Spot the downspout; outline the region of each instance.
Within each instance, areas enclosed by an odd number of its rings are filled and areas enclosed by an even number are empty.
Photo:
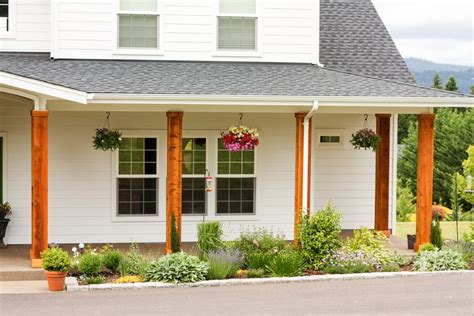
[[[319,107],[318,101],[314,99],[312,108],[304,118],[303,123],[303,162],[302,195],[302,207],[307,208],[309,198],[308,189],[309,182],[308,171],[308,166],[310,162],[309,159],[309,146],[308,142],[309,138],[309,122],[311,118],[312,118]]]

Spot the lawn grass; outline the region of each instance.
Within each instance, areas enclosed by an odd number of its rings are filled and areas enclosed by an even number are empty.
[[[416,222],[397,222],[397,229],[396,236],[406,239],[407,234],[415,234],[416,228]],[[456,240],[456,222],[448,221],[450,222],[440,222],[440,225],[443,239],[449,239]],[[470,221],[459,221],[459,238],[462,239],[463,234],[470,231],[470,225],[474,222]]]

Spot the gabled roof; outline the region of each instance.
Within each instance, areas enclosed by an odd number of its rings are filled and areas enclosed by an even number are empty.
[[[373,5],[371,0],[320,0],[320,61],[325,67],[373,77],[414,84],[415,81]]]
[[[169,95],[264,96],[384,97],[404,98],[463,97],[461,94],[420,87],[414,85],[357,75],[324,68],[311,64],[255,63],[203,62],[127,61],[95,60],[59,60],[51,61],[48,54],[22,54],[0,53],[0,80],[3,72],[89,93],[140,94]]]

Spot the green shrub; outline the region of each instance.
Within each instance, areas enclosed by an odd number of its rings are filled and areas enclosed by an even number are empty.
[[[389,263],[381,266],[381,270],[384,272],[399,272],[400,270],[400,268],[398,264],[394,263]]]
[[[268,269],[272,276],[281,277],[285,277],[298,276],[303,274],[305,263],[303,256],[298,252],[288,250],[284,250],[279,253],[269,264]]]
[[[247,273],[247,277],[250,278],[262,278],[266,276],[266,270],[259,268],[261,269],[249,269]]]
[[[273,234],[272,232],[267,230],[263,228],[258,229],[250,230],[243,231],[237,239],[232,243],[231,247],[238,249],[244,256],[246,260],[246,264],[248,264],[248,258],[252,256],[255,253],[274,253],[274,255],[286,247],[286,243],[282,236]]]
[[[197,245],[199,253],[199,257],[204,260],[210,252],[218,250],[223,248],[224,244],[222,240],[223,232],[222,227],[220,222],[206,222],[198,225],[198,236]]]
[[[409,215],[416,212],[416,206],[414,202],[415,198],[409,187],[410,186],[404,186],[400,178],[397,181],[397,200],[396,204],[397,210],[397,221],[402,222],[409,222]]]
[[[224,279],[229,278],[234,276],[244,262],[243,256],[236,250],[228,249],[230,250],[220,250],[209,252],[207,261],[209,265],[209,271],[208,269],[207,279],[211,280],[214,279]]]
[[[96,276],[85,277],[85,282],[90,285],[91,284],[100,284],[104,283],[105,279],[103,276],[98,275]]]
[[[304,217],[303,218],[300,230],[301,251],[306,262],[310,267],[318,269],[322,266],[321,263],[324,258],[327,257],[330,252],[336,250],[341,247],[342,241],[340,236],[341,230],[341,214],[336,212],[335,208],[330,201],[325,208],[317,212],[312,216],[310,218]]]
[[[41,252],[42,262],[42,268],[47,271],[67,272],[71,269],[72,265],[72,261],[67,252],[58,247],[54,247]]]
[[[172,253],[176,253],[181,251],[180,244],[180,238],[177,231],[177,227],[176,218],[173,212],[171,215],[171,233],[170,231],[171,237],[171,249]]]
[[[470,228],[470,232],[466,233],[464,233],[463,238],[466,243],[469,243],[474,244],[474,223],[471,223]]]
[[[396,251],[391,251],[390,253],[390,257],[391,259],[389,263],[393,263],[399,266],[400,267],[406,266],[412,263],[413,259],[413,257],[408,255],[403,255],[399,253]]]
[[[324,271],[328,273],[346,274],[349,273],[365,273],[381,267],[380,263],[372,257],[372,252],[367,252],[367,253],[362,250],[354,251],[348,248],[344,247],[336,251],[331,252],[327,257],[323,259]]]
[[[450,241],[444,245],[442,249],[445,250],[450,249],[460,253],[465,262],[469,263],[474,261],[474,244],[469,242],[465,242],[464,240],[460,240],[459,242],[454,241]]]
[[[433,221],[431,225],[431,243],[439,249],[441,249],[443,245],[442,235],[439,221]]]
[[[110,270],[114,273],[118,271],[119,266],[124,257],[122,253],[119,251],[114,249],[110,249],[110,250],[105,251],[102,256],[103,264],[106,268]]]
[[[208,272],[209,267],[208,263],[200,260],[197,257],[189,255],[183,252],[175,253],[164,256],[153,262],[149,266],[145,274],[145,279],[148,281],[157,281],[171,283],[192,283],[204,280]]]
[[[250,269],[256,270],[260,269],[267,270],[270,263],[275,257],[277,255],[273,252],[253,252],[255,253],[251,253],[247,259],[247,267]]]
[[[98,276],[101,270],[102,264],[102,260],[101,255],[100,255],[94,251],[87,251],[81,255],[78,259],[78,262],[77,267],[79,272],[87,277],[94,277]]]
[[[460,253],[450,249],[446,250],[426,251],[418,253],[414,261],[414,271],[434,271],[457,270],[467,269],[467,264],[462,257]]]
[[[438,250],[438,248],[432,244],[430,243],[426,243],[422,245],[421,245],[419,249],[419,252],[428,251],[434,251]]]
[[[354,237],[348,240],[346,246],[350,249],[356,251],[362,249],[375,250],[383,248],[383,242],[387,239],[384,235],[377,233],[373,232],[366,227],[361,227],[363,228],[354,231]]]
[[[149,260],[142,256],[139,249],[138,245],[135,243],[131,243],[129,251],[127,254],[122,260],[119,265],[119,271],[122,276],[131,275],[139,275],[143,277],[150,263]]]

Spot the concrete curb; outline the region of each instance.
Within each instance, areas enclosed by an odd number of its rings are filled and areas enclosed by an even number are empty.
[[[270,284],[287,283],[318,282],[322,281],[345,280],[377,279],[405,277],[428,276],[453,275],[466,274],[474,276],[474,270],[460,270],[456,271],[424,272],[378,272],[370,273],[348,274],[321,275],[294,277],[282,277],[251,279],[237,279],[215,280],[204,281],[188,284],[176,284],[156,282],[115,284],[78,285],[77,279],[70,277],[66,278],[66,289],[68,292],[83,291],[113,290],[151,288],[173,288],[184,287],[188,288],[193,287],[210,287],[240,285]]]

